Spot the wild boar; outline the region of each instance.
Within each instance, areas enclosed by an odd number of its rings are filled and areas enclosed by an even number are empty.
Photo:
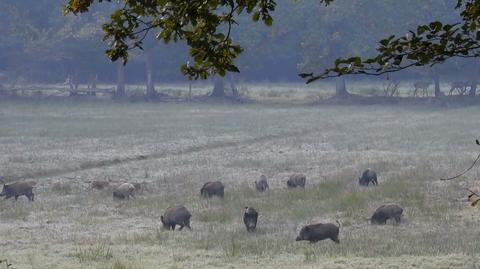
[[[224,185],[219,181],[215,181],[213,182],[208,182],[203,185],[200,192],[203,197],[207,197],[209,198],[213,196],[218,196],[222,198],[224,197]]]
[[[363,186],[367,186],[371,183],[370,182],[374,185],[378,185],[377,176],[377,175],[375,171],[370,169],[371,168],[367,168],[362,174],[362,176],[358,178],[359,184],[359,185]]]
[[[243,216],[243,220],[245,225],[248,232],[253,232],[255,231],[258,218],[258,213],[254,208],[250,207],[245,207],[245,211]]]
[[[179,231],[183,229],[183,227],[187,227],[191,230],[190,222],[191,214],[184,206],[175,206],[167,209],[164,214],[161,218],[161,222],[162,222],[164,228],[170,230],[175,230],[175,226],[178,225],[180,226]]]
[[[260,179],[257,181],[255,181],[255,186],[257,190],[257,191],[262,192],[266,191],[269,187],[267,180],[267,178],[263,175],[261,175]]]
[[[23,182],[18,182],[7,184],[4,183],[2,193],[1,191],[0,196],[5,196],[5,200],[11,197],[14,197],[16,201],[17,200],[19,196],[25,195],[29,200],[30,201],[34,201],[34,197],[33,188],[36,183],[35,181],[27,181]]]
[[[398,225],[401,221],[402,213],[403,213],[403,209],[399,206],[395,204],[386,204],[388,205],[383,205],[376,209],[376,210],[372,216],[369,220],[370,220],[372,224],[386,224],[387,220],[390,219],[395,219],[395,221]]]
[[[122,200],[125,199],[129,199],[130,197],[134,197],[134,195],[135,187],[130,183],[122,183],[113,190],[113,198],[116,199]]]
[[[305,226],[301,229],[300,234],[297,236],[296,241],[306,240],[311,242],[309,243],[314,243],[326,239],[330,239],[336,243],[340,243],[338,238],[339,232],[340,224],[337,220],[338,226],[332,223],[328,223],[322,224],[324,223],[313,224]]]
[[[102,190],[108,188],[110,184],[110,182],[105,180],[95,180],[91,182],[91,188],[94,189]]]
[[[291,188],[300,187],[304,188],[305,186],[306,181],[306,177],[304,174],[300,173],[294,173],[296,174],[292,174],[287,181],[287,187]]]
[[[136,194],[137,193],[139,193],[143,191],[142,184],[144,183],[140,183],[136,182],[131,184],[134,186]]]

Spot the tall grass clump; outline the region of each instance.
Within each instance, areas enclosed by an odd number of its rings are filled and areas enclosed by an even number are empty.
[[[74,251],[73,256],[77,259],[79,263],[86,263],[104,261],[109,260],[113,257],[113,253],[112,248],[108,245],[104,243],[100,243],[94,246],[83,248],[85,247],[79,247]]]

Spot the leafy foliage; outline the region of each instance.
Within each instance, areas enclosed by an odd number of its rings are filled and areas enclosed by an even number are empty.
[[[194,60],[194,65],[182,65],[182,72],[192,78],[205,78],[212,74],[225,75],[225,72],[239,72],[234,60],[242,53],[242,47],[233,41],[231,35],[232,28],[237,22],[237,17],[243,13],[250,14],[252,21],[262,21],[269,27],[273,22],[271,14],[277,5],[274,0],[241,0],[179,1],[134,1],[122,0],[123,7],[113,12],[109,23],[104,24],[105,39],[110,41],[107,53],[112,60],[122,58],[125,63],[128,58],[128,51],[133,48],[142,48],[143,41],[150,30],[158,29],[155,37],[166,42],[184,40],[190,48],[190,54]],[[462,22],[450,24],[437,21],[419,25],[415,31],[410,31],[404,36],[392,35],[379,41],[378,53],[375,57],[364,59],[358,56],[336,59],[334,67],[328,68],[321,74],[301,73],[301,77],[307,79],[307,83],[323,78],[352,74],[378,75],[402,70],[414,66],[433,65],[454,57],[478,57],[480,35],[477,31],[480,12],[480,0],[457,0],[456,9],[461,11]],[[94,2],[110,2],[110,0],[69,0],[64,9],[66,13],[71,12],[75,14],[86,12]],[[334,0],[320,0],[320,3],[329,4]]]
[[[114,61],[120,58],[126,63],[128,59],[128,50],[135,48],[142,49],[143,41],[151,29],[157,29],[156,38],[165,42],[184,40],[190,48],[190,54],[194,60],[194,65],[182,65],[182,72],[192,78],[205,78],[211,74],[217,74],[224,76],[226,72],[240,72],[233,60],[238,57],[242,51],[242,47],[234,42],[231,37],[232,27],[237,24],[236,17],[243,13],[250,14],[253,21],[261,21],[268,26],[272,25],[273,21],[271,14],[275,9],[277,3],[273,0],[197,0],[169,1],[165,0],[153,1],[144,1],[122,0],[123,7],[114,11],[111,15],[110,22],[104,24],[103,29],[105,33],[104,40],[110,41],[107,55]],[[94,2],[108,2],[112,0],[69,0],[64,9],[65,13],[71,13],[75,14],[87,12]],[[334,0],[320,0],[321,3],[328,4]]]
[[[480,57],[480,34],[477,29],[480,24],[480,1],[476,0],[457,0],[456,9],[461,11],[462,22],[454,23],[450,24],[439,21],[434,21],[427,24],[419,25],[415,31],[411,30],[404,36],[400,36],[392,35],[379,41],[378,54],[371,58],[364,59],[358,56],[336,59],[333,67],[327,69],[323,72],[319,74],[305,73],[300,74],[301,77],[307,79],[307,83],[320,79],[351,74],[378,75],[399,71],[414,66],[418,66],[433,65],[444,62],[448,59],[456,57],[467,58]]]

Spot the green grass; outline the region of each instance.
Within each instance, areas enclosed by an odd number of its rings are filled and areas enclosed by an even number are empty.
[[[78,247],[72,255],[74,258],[78,259],[79,264],[80,263],[87,263],[103,261],[109,260],[113,258],[113,255],[111,247],[103,243],[90,247]]]

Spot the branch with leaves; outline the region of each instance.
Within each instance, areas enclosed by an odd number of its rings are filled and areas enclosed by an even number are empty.
[[[326,78],[347,75],[358,74],[376,76],[388,73],[397,72],[415,66],[436,65],[454,57],[469,58],[480,57],[480,1],[476,0],[457,0],[456,9],[461,11],[462,22],[451,24],[445,24],[439,21],[435,21],[424,25],[419,25],[415,31],[410,31],[404,36],[399,37],[394,35],[379,41],[378,53],[375,57],[364,59],[358,56],[346,58],[340,58],[336,60],[333,67],[327,69],[320,74],[308,73],[298,74],[303,78],[307,79],[307,83]]]
[[[236,23],[235,17],[245,12],[251,15],[254,21],[262,20],[266,25],[271,25],[273,20],[270,13],[275,10],[276,4],[274,0],[226,0],[222,1],[214,0],[206,1],[202,0],[182,1],[139,1],[123,0],[123,7],[112,13],[109,22],[102,26],[105,33],[104,40],[109,42],[107,53],[108,57],[114,61],[120,58],[126,63],[128,59],[128,51],[137,48],[142,49],[143,41],[150,31],[155,30],[155,38],[166,42],[184,40],[190,48],[190,54],[194,60],[194,64],[189,66],[185,65],[181,67],[182,72],[192,78],[205,78],[211,74],[218,74],[223,76],[226,72],[239,72],[238,68],[233,64],[234,60],[242,51],[241,46],[234,43],[230,35],[232,28]],[[94,2],[106,2],[102,0],[69,0],[64,9],[66,13],[78,14],[83,12],[87,12]]]
[[[273,21],[271,14],[277,5],[275,0],[183,0],[171,1],[119,0],[123,6],[112,13],[109,22],[103,25],[104,34],[104,40],[109,42],[109,47],[106,52],[108,57],[113,61],[120,59],[126,64],[129,54],[129,50],[137,48],[142,49],[143,41],[151,31],[155,31],[155,38],[166,42],[184,40],[190,48],[190,54],[194,61],[193,65],[183,65],[180,70],[190,78],[205,78],[213,74],[224,76],[226,72],[240,72],[234,61],[243,51],[241,46],[232,40],[231,33],[233,26],[237,24],[236,18],[243,13],[250,14],[253,21],[261,21],[268,26],[272,25]],[[72,13],[76,15],[81,13],[88,12],[94,3],[113,2],[112,0],[69,0],[64,6],[64,14]],[[323,4],[327,5],[335,0],[318,0]]]

